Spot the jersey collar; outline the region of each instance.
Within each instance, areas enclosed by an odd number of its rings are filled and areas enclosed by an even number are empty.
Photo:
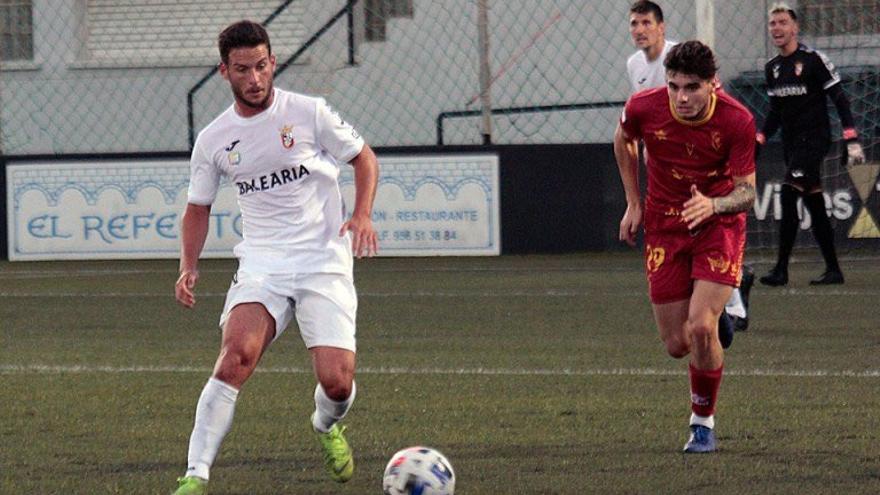
[[[250,125],[262,122],[269,118],[274,112],[278,104],[279,96],[277,88],[273,87],[273,101],[270,107],[251,117],[243,117],[239,115],[235,108],[235,101],[230,107],[233,119],[240,124]]]
[[[669,98],[667,98],[670,112],[673,118],[679,123],[690,126],[697,126],[702,125],[709,121],[714,114],[717,100],[717,96],[714,91],[710,96],[709,102],[707,103],[708,109],[705,116],[698,120],[692,120],[686,119],[678,115],[672,102]]]

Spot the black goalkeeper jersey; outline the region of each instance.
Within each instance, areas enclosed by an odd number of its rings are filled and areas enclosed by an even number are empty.
[[[829,89],[840,83],[840,75],[830,60],[822,53],[799,43],[797,49],[788,56],[777,55],[765,65],[765,74],[770,100],[770,110],[762,131],[769,139],[781,125],[784,142],[789,142],[805,133],[809,133],[815,136],[830,139],[830,126],[826,96]],[[846,126],[852,127],[851,116],[848,115],[850,122],[842,122]],[[842,120],[846,120],[842,114]]]

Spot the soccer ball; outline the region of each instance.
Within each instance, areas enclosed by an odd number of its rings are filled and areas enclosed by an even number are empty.
[[[451,465],[444,455],[434,449],[421,446],[415,446],[401,450],[393,455],[386,467],[383,477],[383,495],[453,495],[455,484],[455,475]]]

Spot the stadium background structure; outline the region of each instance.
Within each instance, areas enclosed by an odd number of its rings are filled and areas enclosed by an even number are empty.
[[[623,63],[633,49],[627,30],[627,9],[618,1],[540,0],[536,1],[316,0],[135,2],[22,0],[1,5],[5,43],[0,59],[0,161],[186,156],[194,134],[230,103],[224,81],[214,73],[216,33],[230,21],[243,17],[265,21],[279,59],[278,86],[326,97],[345,117],[357,125],[381,153],[453,151],[453,146],[492,151],[484,146],[532,146],[537,153],[545,147],[599,145],[586,153],[574,152],[560,168],[605,166],[603,143],[609,143],[623,101],[629,92]],[[669,39],[680,40],[697,37],[714,45],[725,87],[752,109],[760,123],[767,108],[762,66],[776,52],[767,38],[765,23],[770,0],[671,0],[663,2]],[[803,0],[791,3],[802,12],[804,40],[826,52],[840,68],[868,158],[876,160],[880,118],[880,0]],[[828,190],[849,189],[856,212],[864,205],[880,207],[875,174],[846,171],[835,147],[824,167]],[[750,222],[750,248],[769,248],[775,243],[773,222],[756,222]],[[872,237],[880,219],[880,210],[860,222],[858,235]],[[774,170],[776,155],[772,150],[761,159],[760,169]],[[572,243],[566,250],[593,249],[590,245]],[[810,236],[800,236],[799,246],[812,246]],[[508,161],[501,170],[528,168]],[[847,218],[842,229],[848,234],[855,219]],[[505,223],[504,227],[524,232],[526,227]],[[510,182],[531,180],[517,175]],[[534,191],[553,195],[552,189]]]

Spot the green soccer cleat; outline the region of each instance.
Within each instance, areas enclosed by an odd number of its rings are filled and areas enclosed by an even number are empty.
[[[328,433],[315,432],[324,450],[324,462],[332,480],[341,483],[347,482],[352,478],[354,470],[354,463],[351,449],[343,434],[346,429],[345,425],[340,428],[338,424],[335,424]]]
[[[177,489],[172,495],[206,495],[208,492],[207,488],[208,484],[208,481],[195,476],[188,476],[177,479],[179,485]]]

